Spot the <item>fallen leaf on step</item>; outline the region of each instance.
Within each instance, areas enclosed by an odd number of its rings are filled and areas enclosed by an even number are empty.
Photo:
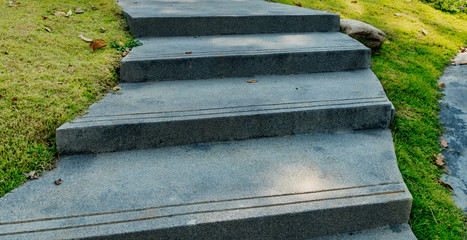
[[[444,82],[440,82],[439,84],[438,82],[438,86],[444,88],[445,87],[445,83]]]
[[[90,44],[90,46],[93,51],[106,47],[107,45],[105,41],[100,39],[99,39],[92,41]]]
[[[45,26],[45,30],[50,33],[51,32],[53,31],[49,28],[47,26],[46,28]]]
[[[452,186],[451,186],[443,181],[442,180],[438,180],[438,183],[447,188],[451,191],[453,191],[453,190]]]
[[[440,152],[436,157],[436,161],[435,161],[438,166],[442,166],[446,164],[445,162],[445,158]]]
[[[451,64],[452,63],[455,63],[456,62],[455,59],[450,59]]]
[[[251,79],[250,79],[246,82],[251,83],[256,83],[258,81]]]
[[[36,179],[39,177],[36,175],[36,171],[32,171],[28,173],[22,173],[29,179]]]
[[[191,51],[187,51],[187,52],[184,53],[186,54],[192,54],[192,52]]]
[[[65,17],[69,17],[73,14],[72,11],[73,10],[69,10],[66,14]]]
[[[302,7],[302,4],[299,2],[293,2],[293,4],[295,4],[297,6]]]
[[[440,142],[443,147],[446,148],[448,147],[448,143],[446,139],[441,139],[441,141]]]
[[[54,15],[59,16],[64,16],[68,15],[64,12],[58,11],[56,11],[51,13]]]
[[[459,65],[467,65],[467,62],[460,62]]]
[[[116,86],[112,89],[115,91],[116,91],[123,89],[119,86]]]
[[[394,13],[395,16],[399,16],[399,17],[403,15],[400,13]]]
[[[86,37],[81,34],[77,37],[80,37],[83,41],[88,42],[92,42],[92,39]]]
[[[62,179],[61,178],[54,181],[55,186],[56,185],[58,185],[62,184]]]
[[[426,35],[428,34],[427,30],[423,29],[422,28],[422,32],[425,36]]]
[[[460,51],[462,52],[466,52],[466,48],[464,47],[460,47]]]
[[[81,8],[77,8],[75,11],[75,14],[81,14],[85,12],[81,9]]]
[[[18,6],[22,3],[17,3],[13,1],[9,1],[9,6],[12,7]]]

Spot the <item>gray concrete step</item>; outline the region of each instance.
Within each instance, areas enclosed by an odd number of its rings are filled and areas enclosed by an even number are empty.
[[[367,229],[362,231],[352,231],[352,232],[330,235],[323,237],[318,237],[309,240],[416,240],[416,238],[412,232],[410,226],[407,224],[401,224],[399,225],[391,225],[378,228],[371,229]]]
[[[177,0],[173,1],[159,0],[117,0],[122,7],[131,31],[136,37],[151,36],[189,36],[235,34],[249,34],[290,32],[339,31],[339,16],[334,14],[259,0],[237,0],[233,1],[219,0]]]
[[[392,105],[386,97],[379,81],[370,69],[354,71],[283,76],[258,76],[253,78],[257,83],[248,83],[249,78],[239,78],[154,82],[121,84],[122,90],[117,94],[110,94],[99,103],[92,105],[86,115],[62,126],[56,130],[57,147],[62,154],[93,153],[139,149],[216,141],[233,140],[304,133],[379,128],[387,128],[391,120],[392,112]]]
[[[305,73],[339,71],[362,69],[370,67],[370,50],[355,40],[341,33],[335,32],[331,33],[295,33],[217,36],[146,38],[139,39],[144,45],[133,49],[122,61],[120,74],[121,82],[165,81],[170,80],[200,79],[234,77],[248,77],[254,75],[265,75],[274,74],[281,75]]]
[[[390,129],[300,135],[154,149],[93,155],[78,155],[62,157],[55,169],[45,173],[38,179],[29,182],[0,199],[0,239],[63,239],[93,237],[120,239],[303,239],[404,223],[408,221],[411,203],[411,196],[404,184],[397,167]],[[62,185],[53,184],[56,179],[62,179]]]

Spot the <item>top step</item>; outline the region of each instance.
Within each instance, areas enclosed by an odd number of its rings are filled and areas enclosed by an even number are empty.
[[[339,15],[308,9],[260,0],[160,0],[119,0],[118,2],[123,8],[130,29],[135,37],[187,36],[246,34],[308,32],[332,32],[339,31]]]

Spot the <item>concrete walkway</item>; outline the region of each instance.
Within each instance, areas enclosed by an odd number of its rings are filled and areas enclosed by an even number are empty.
[[[463,209],[467,214],[467,65],[460,65],[461,62],[467,62],[467,52],[459,54],[455,59],[456,65],[447,67],[443,75],[439,81],[444,82],[446,86],[444,90],[445,97],[440,103],[441,107],[440,120],[444,124],[445,132],[443,137],[448,141],[449,147],[442,152],[446,159],[448,173],[443,177],[443,181],[449,184],[454,188],[453,197],[457,205]]]

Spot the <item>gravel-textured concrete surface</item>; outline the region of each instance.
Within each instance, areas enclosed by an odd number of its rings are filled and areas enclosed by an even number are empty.
[[[446,158],[448,173],[444,176],[443,180],[452,186],[454,190],[453,197],[459,207],[461,207],[467,214],[467,65],[459,65],[463,62],[467,63],[467,52],[458,55],[455,59],[457,65],[447,67],[443,75],[439,81],[444,82],[446,86],[444,90],[445,95],[441,103],[440,121],[444,124],[445,132],[444,137],[448,142],[448,148],[442,152]]]

